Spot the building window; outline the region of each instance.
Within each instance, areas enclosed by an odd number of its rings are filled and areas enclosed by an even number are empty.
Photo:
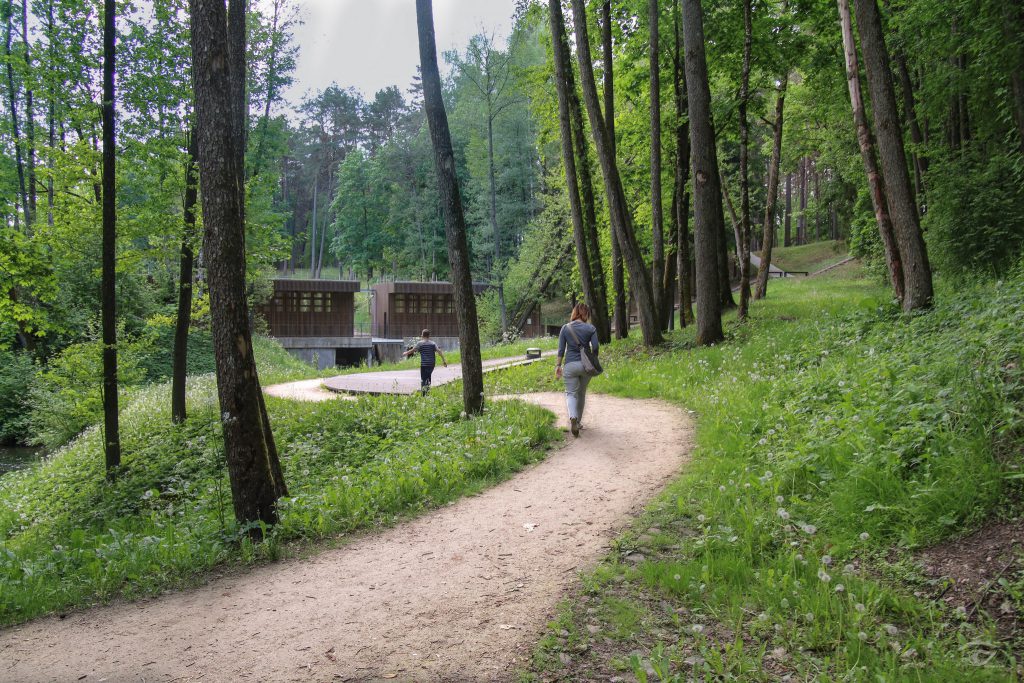
[[[420,295],[419,313],[428,315],[431,313],[432,305],[432,296],[428,294]]]
[[[445,295],[445,313],[452,314],[454,313],[454,299],[453,295]]]
[[[396,294],[394,297],[394,306],[396,314],[405,314],[406,300],[405,295],[400,294]]]

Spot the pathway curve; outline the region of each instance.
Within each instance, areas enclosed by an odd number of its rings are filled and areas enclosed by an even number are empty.
[[[323,381],[324,387],[330,391],[343,393],[400,394],[411,394],[420,390],[420,372],[418,366],[410,369],[373,371],[336,376]],[[447,366],[439,365],[435,368],[432,378],[432,385],[436,387],[462,378],[461,364],[454,363]],[[538,359],[527,359],[522,356],[502,358],[483,361],[483,371],[488,372],[535,362]],[[554,355],[554,351],[542,352],[542,358]]]
[[[324,379],[320,378],[272,385],[264,388],[266,394],[287,399],[320,402],[339,398],[352,400],[355,394],[365,393],[378,394],[387,393],[412,394],[420,389],[419,367],[409,369],[370,371],[345,375]],[[461,379],[461,364],[452,364],[448,367],[440,366],[436,368],[432,378],[433,387]],[[483,361],[484,373],[534,362],[537,359],[528,359],[518,356]],[[555,351],[542,352],[542,358],[554,355]]]
[[[33,681],[484,681],[513,679],[580,570],[593,566],[628,519],[681,469],[691,445],[692,427],[682,411],[663,402],[591,396],[582,435],[508,481],[393,528],[361,535],[345,546],[310,558],[278,562],[243,574],[215,579],[203,587],[144,601],[73,613],[65,619],[47,618],[0,632],[0,680]],[[563,415],[562,394],[548,393],[521,397]]]

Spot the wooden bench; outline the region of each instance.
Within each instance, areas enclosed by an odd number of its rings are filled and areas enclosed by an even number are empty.
[[[536,359],[540,358],[542,353],[540,348],[535,347],[531,347],[526,349],[526,359]]]

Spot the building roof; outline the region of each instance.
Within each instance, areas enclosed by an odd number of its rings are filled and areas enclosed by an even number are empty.
[[[356,292],[360,290],[360,281],[326,280],[294,279],[273,279],[275,291],[332,292]]]
[[[385,295],[395,293],[440,294],[446,294],[453,293],[454,289],[452,284],[448,282],[432,282],[399,281],[395,282],[385,282],[374,285],[373,289],[379,294]],[[473,283],[474,294],[481,294],[492,286],[488,283]]]

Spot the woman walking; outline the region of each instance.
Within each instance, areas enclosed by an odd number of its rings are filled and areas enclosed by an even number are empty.
[[[598,353],[599,343],[595,327],[589,323],[590,309],[585,303],[578,303],[573,308],[569,323],[563,326],[559,334],[558,357],[555,376],[564,379],[567,408],[570,424],[570,430],[574,437],[578,438],[585,405],[586,391],[591,377],[585,373],[581,358],[581,347],[589,344],[594,356]]]

